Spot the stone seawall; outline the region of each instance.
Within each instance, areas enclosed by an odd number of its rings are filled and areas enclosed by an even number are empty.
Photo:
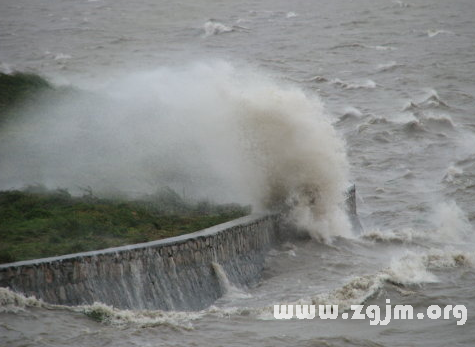
[[[260,279],[267,251],[273,244],[288,239],[295,238],[298,233],[291,225],[287,225],[278,214],[255,215],[255,214],[193,233],[157,241],[102,250],[0,265],[0,287],[6,287],[29,296],[33,295],[49,303],[69,305],[91,304],[95,302],[100,302],[124,309],[198,310],[207,307],[224,294],[225,289],[222,282],[223,270],[230,282],[237,286],[249,286],[257,283]],[[357,234],[363,230],[357,215],[355,186],[351,186],[347,193],[346,209],[354,230]]]
[[[225,293],[211,263],[218,263],[225,271],[230,282],[238,286],[248,286],[256,283],[260,278],[266,252],[277,238],[277,215],[252,215],[193,233],[157,241],[102,250],[0,265],[0,287],[6,287],[29,296],[33,295],[49,303],[70,305],[91,304],[97,301],[121,308],[179,310],[197,310],[207,307]]]

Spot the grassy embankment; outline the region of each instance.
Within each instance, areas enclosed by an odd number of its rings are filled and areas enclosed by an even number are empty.
[[[128,201],[101,199],[88,195],[81,197],[72,197],[67,191],[58,190],[53,192],[7,191],[0,192],[0,263],[31,259],[99,249],[160,239],[192,232],[237,218],[250,212],[248,208],[232,204],[228,205],[214,205],[207,202],[187,203],[170,189],[142,200]]]
[[[83,197],[73,197],[65,190],[48,191],[41,187],[36,186],[22,191],[0,191],[0,263],[17,261],[99,249],[154,240],[188,233],[240,217],[249,213],[251,208],[233,204],[225,205],[216,205],[205,201],[199,202],[187,202],[171,189],[163,189],[157,193],[138,200],[108,199],[95,197],[89,189]],[[43,79],[35,75],[23,74],[8,75],[0,74],[0,125],[17,117],[18,110],[24,105],[31,102],[42,92],[54,93],[56,89]]]

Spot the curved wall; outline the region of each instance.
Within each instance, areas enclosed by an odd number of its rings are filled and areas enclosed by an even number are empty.
[[[291,226],[283,222],[278,214],[254,214],[190,234],[151,242],[102,250],[0,265],[0,287],[6,287],[29,296],[33,295],[53,304],[78,305],[100,302],[120,308],[137,309],[198,310],[207,307],[224,294],[225,289],[219,279],[222,274],[214,273],[218,263],[224,270],[230,282],[238,286],[249,286],[259,281],[268,249],[276,242],[295,237],[295,233]],[[355,187],[351,186],[347,193],[346,208],[354,230],[359,233],[362,229],[356,210]]]
[[[212,263],[218,263],[225,270],[230,282],[240,286],[249,286],[258,281],[264,264],[264,258],[267,250],[276,239],[277,215],[252,215],[190,234],[151,242],[102,250],[0,265],[0,286],[40,298],[49,303],[71,305],[90,304],[96,301],[122,308],[137,309],[194,310],[207,307],[223,294],[224,289],[220,285]]]

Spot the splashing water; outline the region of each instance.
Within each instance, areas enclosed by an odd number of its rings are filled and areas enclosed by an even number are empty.
[[[224,269],[220,264],[216,262],[212,262],[211,264],[216,275],[218,279],[220,286],[224,293],[224,296],[226,299],[247,298],[251,296],[233,285],[229,280],[227,275]]]
[[[151,72],[131,74],[94,93],[68,95],[52,101],[45,98],[44,103],[14,125],[16,132],[5,141],[1,173],[0,188],[18,187],[35,182],[51,187],[74,188],[78,186],[91,186],[98,193],[119,191],[137,194],[153,191],[162,186],[169,186],[192,197],[252,204],[258,209],[287,210],[290,220],[316,237],[327,240],[333,235],[348,235],[350,228],[347,219],[340,207],[347,184],[348,166],[343,142],[335,132],[318,98],[307,95],[295,86],[281,85],[263,75],[244,68],[237,69],[224,61],[176,68],[162,68]]]
[[[211,20],[207,22],[206,22],[204,26],[205,36],[206,37],[217,35],[225,33],[229,33],[233,31],[234,29],[219,22],[213,21],[215,20]]]
[[[434,222],[436,226],[436,230],[434,231],[435,237],[442,241],[459,243],[462,242],[472,235],[472,228],[463,210],[457,205],[455,201],[450,201],[448,202],[442,202],[437,205],[434,212]]]

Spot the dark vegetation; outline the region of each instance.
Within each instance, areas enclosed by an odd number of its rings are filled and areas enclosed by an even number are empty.
[[[61,189],[50,191],[40,186],[32,186],[24,190],[0,191],[0,263],[4,263],[99,249],[149,241],[189,233],[245,215],[250,212],[250,208],[233,204],[219,205],[205,201],[197,202],[187,201],[169,188],[163,189],[156,193],[133,201],[123,198],[109,199],[96,197],[90,188],[84,189],[81,197],[72,196],[67,190]],[[68,88],[60,88],[54,87],[42,77],[32,74],[22,73],[6,74],[0,73],[0,128],[23,114],[22,110],[29,107],[36,107],[35,101],[47,93],[53,98],[68,93],[78,93]],[[0,147],[2,138],[0,133]]]
[[[32,102],[44,92],[52,91],[53,87],[46,80],[39,76],[34,74],[16,72],[12,74],[8,74],[0,73],[0,122],[3,122],[13,117],[15,109],[27,103]]]
[[[0,263],[31,259],[99,249],[149,241],[189,233],[243,216],[250,212],[250,208],[234,204],[218,205],[206,201],[196,202],[187,202],[172,190],[167,188],[155,194],[133,201],[98,198],[89,192],[81,197],[73,197],[65,190],[48,191],[40,187],[31,187],[23,191],[0,191]]]

